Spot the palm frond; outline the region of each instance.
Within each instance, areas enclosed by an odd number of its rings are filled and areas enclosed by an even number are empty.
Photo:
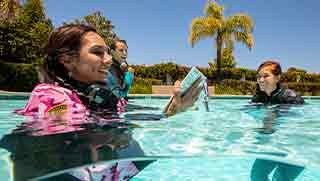
[[[226,25],[226,30],[228,30],[230,32],[238,31],[242,31],[247,33],[251,33],[253,30],[254,25],[253,21],[250,16],[249,16],[245,14],[238,14],[231,16],[227,18],[225,22],[226,22],[225,27]]]
[[[252,46],[253,48],[254,42],[253,35],[251,33],[241,32],[234,32],[233,34],[236,41],[237,41],[244,43],[251,51]]]
[[[201,39],[203,39],[209,37],[213,37],[216,33],[221,27],[221,25],[220,21],[211,17],[199,17],[201,18],[196,18],[192,21],[190,29],[190,32],[189,41],[193,47],[195,43]]]
[[[223,6],[219,6],[216,2],[212,1],[209,1],[206,5],[204,9],[204,13],[206,16],[207,17],[211,17],[221,20],[223,19],[223,12],[224,8]]]

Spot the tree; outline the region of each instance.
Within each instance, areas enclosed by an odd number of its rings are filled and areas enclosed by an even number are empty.
[[[22,17],[25,22],[26,23],[33,24],[41,22],[47,22],[48,20],[46,17],[45,11],[44,10],[43,1],[41,0],[27,0],[24,6],[23,7]]]
[[[12,91],[30,91],[37,82],[37,70],[35,65],[40,63],[43,58],[43,47],[46,43],[53,26],[50,19],[46,18],[45,12],[43,6],[42,0],[27,0],[23,5],[18,16],[13,19],[8,19],[0,20],[0,85],[0,89]],[[16,82],[13,85],[12,82]]]
[[[43,56],[43,46],[47,41],[49,34],[52,30],[53,26],[50,20],[46,17],[42,2],[42,0],[28,0],[21,9],[20,15],[13,21],[4,20],[0,25],[0,60],[7,62],[20,63],[39,63]]]
[[[20,0],[1,0],[0,3],[0,20],[5,20],[10,21],[14,19],[20,14],[21,10],[21,4]]]
[[[299,81],[304,81],[305,77],[306,77],[307,71],[305,70],[293,67],[289,67],[291,68],[288,68],[286,74],[288,77],[289,78],[294,79],[290,81],[292,81],[301,82]]]
[[[214,37],[217,50],[216,49],[217,74],[217,79],[221,81],[221,64],[223,55],[222,54],[222,50],[225,48],[233,49],[235,41],[244,43],[250,50],[253,46],[254,42],[252,33],[253,29],[253,22],[250,16],[243,14],[236,14],[226,18],[224,17],[223,12],[224,8],[213,1],[208,1],[205,7],[205,17],[198,17],[193,19],[191,25],[189,37],[189,41],[193,47],[199,40],[210,37]]]
[[[115,33],[113,31],[114,25],[113,27],[112,22],[102,15],[102,13],[98,11],[83,17],[79,19],[77,19],[72,22],[63,24],[82,24],[89,25],[95,27],[100,36],[102,36],[106,43],[110,46],[112,42],[116,39],[119,39]]]
[[[233,54],[233,50],[228,48],[224,48],[223,50],[221,63],[221,67],[222,69],[225,68],[234,68],[236,66],[236,62],[234,57]],[[209,62],[210,67],[215,68],[217,67],[217,59],[215,59],[211,62]]]

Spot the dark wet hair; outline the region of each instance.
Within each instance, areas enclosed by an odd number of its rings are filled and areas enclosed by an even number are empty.
[[[116,43],[119,42],[125,44],[128,49],[128,46],[126,40],[118,39],[116,40],[114,40],[110,47],[110,49],[115,50],[116,48]]]
[[[75,25],[73,24],[71,25],[65,25],[58,28],[53,31],[50,36],[47,44],[45,48],[45,59],[39,71],[44,83],[50,83],[54,82],[57,77],[64,79],[68,76],[68,72],[64,66],[58,61],[62,58],[68,59],[75,58],[79,58],[79,53],[81,46],[81,42],[84,35],[89,32],[97,32],[96,29],[90,26],[79,24]]]
[[[268,67],[268,68],[272,73],[274,75],[280,75],[282,74],[282,70],[280,64],[277,62],[272,60],[268,60],[264,62],[259,66],[259,68],[257,70],[258,73],[261,69]]]

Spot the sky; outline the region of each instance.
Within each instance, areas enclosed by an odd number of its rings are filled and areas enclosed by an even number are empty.
[[[97,11],[101,11],[105,17],[110,20],[115,27],[114,31],[123,39],[127,40],[129,48],[128,60],[129,64],[152,64],[161,63],[169,61],[179,64],[191,66],[208,66],[208,62],[216,57],[216,49],[214,39],[212,38],[201,40],[192,48],[188,41],[190,25],[193,18],[203,16],[203,10],[207,0],[76,0],[44,0],[44,3],[47,15],[52,21],[55,27],[59,26],[64,22],[70,21]],[[252,69],[256,69],[260,63],[267,59],[274,59],[280,62],[284,70],[290,67],[294,67],[301,68],[310,72],[320,73],[320,12],[318,9],[320,6],[319,0],[244,0],[218,0],[218,3],[225,7],[225,15],[226,17],[236,13],[245,13],[251,16],[254,21],[254,31],[253,33],[255,44],[251,51],[244,45],[240,43],[236,43],[234,55],[236,59],[238,67],[244,67]]]

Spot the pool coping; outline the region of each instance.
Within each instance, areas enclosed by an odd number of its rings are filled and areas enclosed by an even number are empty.
[[[30,92],[14,92],[4,91],[0,91],[0,100],[6,100],[10,99],[17,100],[23,100],[28,99],[29,95],[30,97]],[[163,94],[129,94],[129,99],[143,99],[148,98],[165,99],[169,99],[171,95]],[[212,95],[214,96],[210,96],[210,99],[251,99],[252,95]],[[319,99],[320,101],[320,96],[302,96],[303,98],[308,99]]]

